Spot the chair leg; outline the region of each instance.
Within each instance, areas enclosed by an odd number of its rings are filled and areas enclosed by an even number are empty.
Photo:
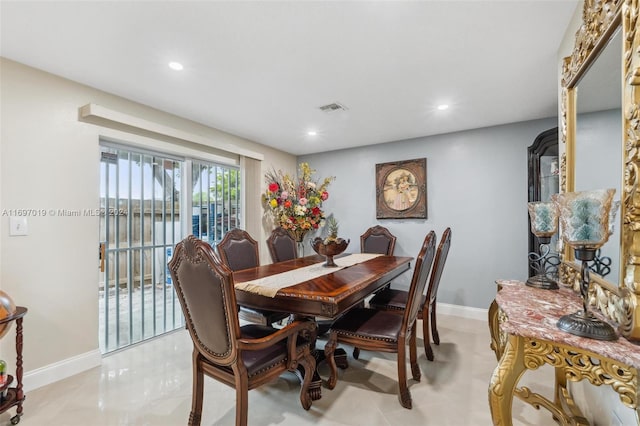
[[[299,360],[299,364],[304,368],[304,377],[300,393],[300,399],[302,407],[306,410],[310,409],[312,403],[312,399],[309,393],[309,387],[311,383],[316,367],[316,362],[315,357],[311,354],[309,350],[307,349],[304,357]]]
[[[433,340],[436,345],[440,345],[440,340],[439,335],[437,330],[436,315],[436,304],[435,299],[433,303],[430,307],[431,327],[432,332]]]
[[[404,408],[411,409],[412,407],[411,395],[407,385],[406,362],[406,342],[402,339],[402,341],[398,343],[397,365],[398,373],[399,399],[401,404]]]
[[[244,374],[239,374],[235,370],[236,378],[235,382],[236,390],[236,426],[247,426],[248,420],[248,378],[246,375],[246,369]]]
[[[188,426],[199,426],[201,422],[201,417],[203,401],[203,394],[204,374],[200,365],[200,355],[194,351],[193,358],[193,372],[192,395],[192,406],[188,422]]]
[[[414,324],[411,331],[409,344],[410,356],[410,363],[413,380],[420,381],[421,377],[421,372],[417,360],[417,339],[416,324]]]
[[[430,333],[429,335],[430,323],[429,319],[430,317],[429,312],[423,312],[422,327],[423,325],[423,340],[426,356],[429,361],[434,361],[434,355],[430,343]]]
[[[337,344],[337,333],[331,332],[328,340],[325,346],[325,358],[330,368],[330,376],[327,383],[327,387],[333,390],[337,382],[337,366],[335,361],[334,354]]]
[[[334,353],[334,357],[336,364],[337,367],[344,370],[348,368],[348,361],[346,352],[342,349],[337,349]]]

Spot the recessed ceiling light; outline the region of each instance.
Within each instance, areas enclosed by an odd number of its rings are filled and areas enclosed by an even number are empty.
[[[170,62],[169,62],[168,66],[172,69],[178,71],[183,70],[184,67],[183,66],[181,63],[174,61]]]
[[[437,109],[443,111],[441,110],[445,110],[449,108],[449,105],[447,104],[442,104],[437,106]]]
[[[310,136],[315,136],[317,135],[317,131],[312,130],[310,131],[309,131],[306,133]]]

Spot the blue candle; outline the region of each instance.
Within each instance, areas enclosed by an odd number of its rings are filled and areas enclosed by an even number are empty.
[[[549,205],[545,204],[539,204],[536,208],[536,214],[535,225],[538,231],[543,232],[548,232],[553,230],[552,215],[551,209]]]
[[[577,198],[572,204],[570,222],[572,226],[571,234],[569,239],[573,241],[583,241],[589,243],[593,243],[601,241],[603,236],[602,231],[601,219],[602,215],[602,204],[599,200],[590,198]]]
[[[569,244],[575,247],[598,248],[606,242],[609,236],[609,214],[615,190],[609,189],[605,190],[598,190],[556,194],[554,199],[559,207],[563,229],[563,239]]]
[[[529,205],[529,211],[531,219],[531,232],[538,236],[551,236],[556,232],[558,215],[557,214],[557,209],[554,203],[548,202],[531,202]]]

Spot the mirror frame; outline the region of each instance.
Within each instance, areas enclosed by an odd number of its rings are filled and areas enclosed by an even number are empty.
[[[561,103],[561,139],[565,149],[561,157],[561,173],[560,192],[575,192],[575,155],[577,118],[576,105],[577,84],[619,28],[622,32],[622,103],[621,107],[623,112],[622,133],[623,154],[620,199],[621,234],[620,249],[620,282],[612,283],[594,274],[589,289],[588,303],[608,318],[618,323],[621,334],[630,340],[640,341],[640,193],[637,188],[640,181],[640,31],[638,31],[640,7],[640,0],[584,0],[581,26],[576,34],[572,55],[563,60]],[[572,250],[566,245],[563,251],[563,261],[560,267],[560,282],[579,292],[580,267],[574,260]]]

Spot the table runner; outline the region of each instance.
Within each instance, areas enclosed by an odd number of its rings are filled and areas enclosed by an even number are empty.
[[[366,253],[357,253],[333,259],[337,267],[325,267],[323,262],[281,273],[245,282],[236,283],[234,288],[270,297],[275,297],[279,289],[335,272],[341,269],[381,256],[380,254]]]

